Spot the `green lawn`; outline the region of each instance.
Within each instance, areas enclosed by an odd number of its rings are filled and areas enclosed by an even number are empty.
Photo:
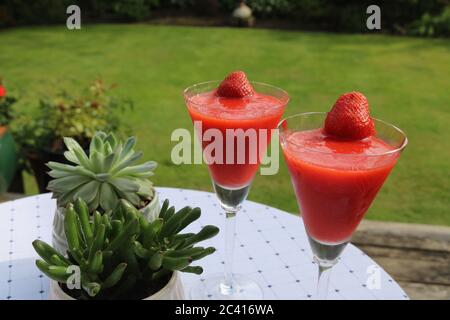
[[[136,106],[134,111],[127,114],[126,122],[131,125],[147,158],[156,160],[160,165],[154,180],[156,185],[211,190],[206,167],[191,165],[176,166],[171,164],[170,153],[173,144],[170,140],[171,131],[180,127],[191,128],[191,123],[185,108],[181,94],[183,88],[193,83],[221,78],[233,69],[244,69],[252,80],[271,83],[285,89],[291,94],[291,101],[286,111],[286,115],[307,111],[327,111],[340,93],[353,90],[363,91],[369,99],[373,116],[384,119],[401,127],[408,135],[410,143],[366,217],[372,219],[450,225],[450,41],[408,38],[374,35],[345,35],[245,29],[170,27],[142,25],[100,25],[84,27],[79,31],[69,31],[62,27],[29,28],[0,31],[0,73],[8,82],[8,86],[21,88],[26,96],[18,107],[28,109],[40,94],[53,91],[59,86],[77,89],[99,76],[108,82],[119,82],[118,92],[134,99]],[[250,199],[295,212],[297,207],[283,160],[280,171],[277,176],[257,176],[250,194]],[[32,180],[27,177],[28,193],[36,192]]]

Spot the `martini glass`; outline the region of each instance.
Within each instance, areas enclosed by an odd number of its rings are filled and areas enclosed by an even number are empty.
[[[253,179],[259,167],[260,162],[270,142],[272,130],[276,129],[289,98],[286,92],[271,85],[255,82],[251,83],[256,92],[254,96],[240,99],[220,98],[213,94],[219,85],[221,81],[212,81],[194,85],[185,89],[184,94],[185,101],[203,150],[203,157],[208,166],[214,190],[220,205],[225,212],[226,221],[225,228],[224,272],[206,278],[191,290],[191,299],[223,299],[227,300],[244,299],[262,299],[263,295],[261,288],[257,283],[241,275],[232,273],[233,254],[236,230],[236,223],[235,218],[247,196]],[[206,152],[215,143],[220,140],[223,144],[216,147],[214,153]],[[221,134],[221,139],[211,138],[211,134]],[[210,99],[198,99],[205,95],[209,95]],[[223,160],[217,162],[218,157]],[[254,103],[251,107],[248,103]]]
[[[339,257],[349,242],[352,235],[394,166],[408,142],[406,135],[397,127],[381,120],[374,119],[376,132],[375,136],[357,141],[338,140],[326,137],[321,131],[327,114],[318,112],[299,114],[282,120],[279,125],[282,149],[290,174],[299,207],[313,254],[319,270],[316,299],[326,299],[331,269],[337,262]]]

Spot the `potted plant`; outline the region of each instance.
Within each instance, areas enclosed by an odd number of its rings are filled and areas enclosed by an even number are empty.
[[[14,180],[19,180],[18,175],[19,169],[17,157],[17,149],[13,138],[9,129],[9,125],[13,117],[12,107],[18,99],[11,95],[7,95],[6,89],[0,78],[0,156],[0,193],[7,191]],[[21,190],[13,190],[16,191],[23,191]]]
[[[139,165],[135,164],[143,154],[135,151],[136,137],[129,137],[124,144],[113,135],[99,131],[94,135],[89,146],[88,156],[79,143],[72,138],[63,138],[67,149],[64,156],[69,164],[57,162],[50,162],[46,165],[51,169],[47,174],[54,179],[49,182],[47,188],[53,192],[53,196],[58,202],[53,224],[53,245],[61,252],[66,252],[67,244],[64,234],[64,209],[69,203],[81,198],[85,201],[91,214],[96,210],[107,212],[113,210],[118,204],[120,199],[125,199],[142,212],[148,221],[153,221],[157,216],[160,208],[160,204],[152,183],[148,178],[153,175],[153,171],[156,166],[155,162],[149,161]]]
[[[200,266],[191,266],[192,262],[211,254],[216,250],[212,247],[194,247],[197,243],[214,236],[220,231],[214,226],[205,226],[197,234],[180,232],[201,216],[200,208],[186,207],[176,212],[174,207],[169,207],[169,200],[165,201],[156,219],[149,223],[144,215],[126,200],[121,200],[110,214],[96,211],[90,220],[88,205],[79,198],[74,204],[69,203],[67,207],[64,228],[69,246],[66,257],[43,241],[35,240],[32,244],[42,260],[36,260],[37,267],[52,280],[50,288],[50,299],[66,300],[83,299],[143,299],[147,300],[184,299],[184,294],[178,271],[200,274],[204,271]]]
[[[37,110],[18,115],[13,123],[13,134],[23,153],[35,177],[40,193],[47,192],[46,188],[51,178],[46,174],[47,168],[45,164],[50,161],[65,162],[63,137],[71,137],[79,143],[85,151],[89,148],[89,143],[96,131],[114,132],[120,135],[123,127],[120,115],[120,111],[132,106],[132,102],[127,99],[119,99],[111,94],[111,90],[115,87],[105,85],[102,80],[95,80],[88,88],[77,94],[63,90],[59,91],[54,97],[45,97],[40,100]]]

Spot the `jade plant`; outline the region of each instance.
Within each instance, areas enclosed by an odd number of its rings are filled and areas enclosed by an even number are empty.
[[[51,191],[56,199],[59,207],[64,207],[78,198],[82,198],[86,202],[90,212],[99,208],[105,211],[115,208],[120,199],[125,199],[138,208],[144,207],[146,203],[154,197],[154,191],[152,183],[148,178],[152,175],[157,163],[151,161],[138,165],[134,164],[142,156],[142,152],[135,151],[134,147],[136,143],[135,137],[128,138],[125,143],[118,140],[112,133],[97,132],[90,141],[89,156],[74,139],[65,137],[64,142],[68,150],[64,154],[65,158],[72,164],[66,164],[55,162],[50,162],[46,165],[52,170],[47,173],[54,179],[50,181],[47,188]]]
[[[67,204],[64,228],[69,247],[65,257],[43,241],[35,240],[32,244],[42,260],[36,260],[37,267],[50,278],[58,282],[63,290],[75,299],[142,299],[156,292],[166,284],[174,271],[202,274],[203,270],[201,266],[191,266],[191,263],[213,253],[215,249],[211,247],[194,246],[199,242],[215,236],[219,231],[217,227],[209,225],[204,227],[197,233],[180,233],[189,225],[201,216],[200,208],[185,207],[178,211],[165,200],[158,218],[149,223],[142,214],[126,200],[120,200],[119,205],[111,212],[101,213],[96,211],[90,220],[87,204],[78,198],[75,202]],[[79,270],[79,288],[74,287],[77,279],[72,277],[74,266]]]

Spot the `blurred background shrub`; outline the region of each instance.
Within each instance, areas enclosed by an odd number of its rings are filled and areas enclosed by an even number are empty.
[[[105,85],[101,79],[97,79],[80,93],[71,92],[64,90],[59,91],[57,95],[52,97],[42,97],[36,110],[23,110],[14,117],[10,124],[11,132],[20,151],[21,166],[34,174],[40,193],[45,192],[50,178],[46,173],[48,169],[46,163],[50,161],[66,162],[63,154],[65,150],[63,141],[63,137],[71,137],[78,141],[86,151],[90,141],[96,131],[114,132],[120,136],[127,131],[127,127],[123,124],[124,116],[123,112],[133,107],[133,102],[129,99],[118,98],[111,93],[116,85]]]
[[[66,17],[65,8],[71,4],[78,4],[82,9],[82,14],[84,21],[95,22],[123,22],[151,20],[155,15],[193,15],[213,17],[228,17],[240,1],[236,0],[32,0],[4,0],[0,6],[0,27],[33,24],[49,24],[65,22]],[[270,20],[277,20],[287,21],[292,28],[341,32],[366,32],[366,8],[375,2],[371,0],[246,0],[248,4],[259,21]],[[424,36],[448,36],[450,27],[450,0],[380,0],[375,3],[380,6],[382,11],[382,31],[401,34],[408,34]],[[276,27],[276,22],[270,25]]]
[[[97,79],[80,93],[76,93],[62,90],[54,97],[41,97],[37,110],[28,110],[18,113],[11,125],[16,141],[24,149],[32,152],[36,152],[44,150],[59,153],[64,151],[63,137],[71,137],[77,140],[83,147],[87,147],[95,132],[99,130],[107,132],[124,133],[120,130],[126,130],[123,125],[123,111],[131,109],[133,105],[132,100],[115,97],[111,92],[116,85],[106,85],[101,79]]]

